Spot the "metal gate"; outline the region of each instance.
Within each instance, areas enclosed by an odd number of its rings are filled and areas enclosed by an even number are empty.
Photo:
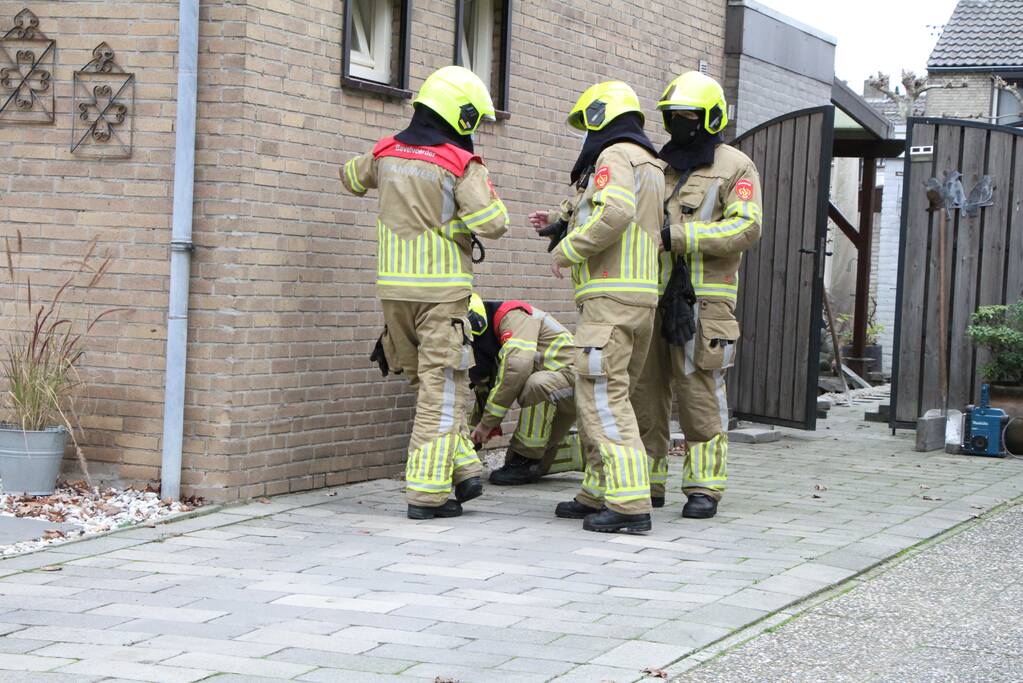
[[[745,254],[739,274],[740,289],[736,312],[743,334],[729,382],[730,406],[738,418],[811,430],[815,429],[823,279],[833,135],[834,108],[829,105],[794,112],[764,123],[738,137],[732,144],[752,158],[761,176],[763,195],[763,235],[759,243]]]
[[[910,153],[905,170],[901,223],[900,248],[893,364],[891,427],[912,427],[920,414],[942,405],[938,345],[938,298],[939,286],[938,212],[929,211],[925,183],[930,178],[944,179],[946,171],[962,172],[962,184],[968,194],[985,174],[994,181],[992,203],[971,217],[958,209],[947,222],[945,261],[948,399],[950,408],[958,408],[977,399],[979,384],[978,367],[984,361],[966,339],[965,330],[972,312],[979,306],[1015,302],[1023,293],[1023,129],[951,119],[923,118],[910,120],[907,134]]]

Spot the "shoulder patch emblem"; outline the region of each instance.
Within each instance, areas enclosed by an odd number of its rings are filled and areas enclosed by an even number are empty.
[[[513,335],[512,331],[509,330],[502,333],[500,337],[500,343],[503,344],[509,340]]]
[[[594,180],[595,186],[599,189],[603,189],[611,181],[609,166],[603,165],[594,173]]]
[[[754,196],[754,187],[752,182],[746,178],[738,181],[735,187],[735,193],[742,201],[749,201]]]

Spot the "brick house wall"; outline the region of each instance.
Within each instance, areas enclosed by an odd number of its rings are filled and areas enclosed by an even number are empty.
[[[965,81],[967,87],[935,88],[927,92],[925,115],[931,117],[961,118],[987,120],[991,115],[994,88],[990,73],[964,72],[943,72],[929,74],[929,83],[950,83],[957,85]]]
[[[728,55],[727,60],[729,70],[734,68],[735,78],[733,83],[736,120],[734,132],[738,135],[776,117],[804,108],[831,103],[831,85],[747,55]]]
[[[182,491],[224,501],[399,474],[415,399],[400,377],[382,380],[367,358],[383,322],[374,290],[376,200],[343,196],[337,180],[337,164],[402,126],[412,111],[407,102],[340,87],[342,6],[341,0],[203,0],[201,10],[194,230]],[[159,478],[176,90],[177,2],[141,0],[116,5],[97,1],[32,3],[44,33],[58,41],[57,116],[54,126],[0,125],[0,158],[14,160],[0,175],[0,238],[22,230],[35,286],[59,281],[66,258],[95,236],[116,261],[105,287],[68,313],[79,318],[112,305],[130,305],[131,311],[99,326],[82,372],[90,389],[84,446],[95,475],[133,484]],[[508,236],[488,246],[488,261],[478,268],[477,287],[485,298],[525,297],[574,325],[570,286],[547,275],[548,256],[524,218],[533,208],[554,206],[566,193],[567,175],[580,144],[563,120],[580,91],[595,81],[618,77],[632,83],[649,113],[668,78],[706,59],[712,76],[723,78],[724,6],[711,0],[622,2],[588,5],[520,0],[513,6],[509,120],[487,125],[477,142],[513,218]],[[135,146],[131,160],[85,161],[68,153],[71,73],[105,39],[125,69],[136,73]],[[454,40],[454,4],[443,0],[415,0],[411,20],[410,88],[414,90],[434,68],[450,63]],[[7,25],[24,4],[0,0],[0,22]],[[665,140],[655,116],[646,125],[656,143]]]

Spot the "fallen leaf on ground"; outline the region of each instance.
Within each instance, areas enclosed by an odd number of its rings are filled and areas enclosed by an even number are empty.
[[[930,488],[928,485],[924,484],[920,484],[919,487],[920,489],[924,489],[925,490]]]
[[[62,567],[55,565],[48,565],[39,568],[39,571],[50,572],[62,571]]]
[[[258,498],[257,501],[258,502],[262,504],[269,504],[271,501],[267,498],[263,497],[265,498]]]
[[[435,677],[434,683],[459,683],[458,679],[452,678],[443,677],[437,676],[439,677]]]
[[[820,499],[823,497],[816,493],[812,495],[812,498],[816,499]]]
[[[816,484],[814,488],[815,491],[826,491],[827,489],[826,485],[820,484]]]
[[[327,492],[325,495],[329,497],[335,496],[339,495],[337,491],[329,491],[331,492]]]
[[[645,667],[640,671],[650,677],[665,679],[667,679],[668,675],[666,671],[662,669],[650,667]]]
[[[923,500],[932,501],[938,501],[942,500],[941,498],[937,498],[925,495],[921,497]]]
[[[55,529],[48,529],[43,532],[42,539],[49,539],[60,538],[66,535],[62,531]]]

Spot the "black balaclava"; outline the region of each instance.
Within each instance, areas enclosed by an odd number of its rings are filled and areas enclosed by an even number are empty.
[[[498,366],[498,357],[500,346],[493,322],[496,311],[504,301],[483,301],[487,316],[487,328],[482,334],[472,336],[471,342],[475,361],[475,365],[469,369],[470,380],[473,385],[478,386],[491,379],[496,373]]]
[[[644,131],[642,117],[638,112],[628,112],[615,118],[600,130],[588,132],[584,145],[571,172],[571,183],[577,183],[579,179],[596,161],[602,151],[613,143],[626,141],[634,143],[646,149],[656,156],[657,152]]]
[[[449,143],[457,146],[469,152],[474,152],[473,142],[470,135],[460,135],[452,126],[433,110],[419,103],[416,107],[408,127],[394,136],[398,141],[406,144],[420,146],[431,146]]]
[[[659,157],[679,172],[684,175],[696,168],[712,164],[716,146],[724,141],[721,133],[711,134],[705,129],[701,111],[700,119],[690,119],[679,116],[668,116],[668,122],[671,139],[661,149]]]

